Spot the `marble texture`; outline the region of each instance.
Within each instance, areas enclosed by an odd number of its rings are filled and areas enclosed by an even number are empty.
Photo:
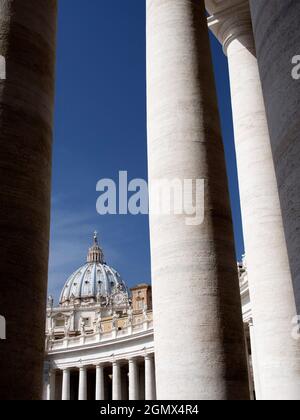
[[[211,59],[204,2],[199,0],[147,0],[147,80],[148,124],[148,156],[150,188],[152,182],[158,179],[205,179],[205,213],[204,224],[189,227],[185,222],[185,215],[150,215],[152,274],[155,335],[155,349],[157,398],[173,400],[220,399],[249,399],[248,378],[237,271],[226,173]],[[150,192],[150,201],[156,200]],[[176,317],[176,313],[186,315]]]
[[[300,355],[300,347],[291,335],[291,321],[297,315],[282,217],[269,133],[255,49],[249,5],[247,1],[242,0],[233,8],[217,13],[209,19],[209,25],[220,41],[228,58],[237,162],[248,277],[255,339],[256,371],[257,394],[258,399],[300,399],[300,380],[297,366]]]
[[[6,80],[0,80],[0,133],[1,138],[0,161],[0,294],[1,315],[5,316],[7,323],[7,339],[0,344],[0,369],[1,373],[0,390],[1,399],[15,399],[33,400],[42,398],[42,388],[48,259],[50,207],[51,165],[55,54],[56,22],[56,0],[44,0],[41,7],[41,0],[0,0],[0,54],[6,58]]]

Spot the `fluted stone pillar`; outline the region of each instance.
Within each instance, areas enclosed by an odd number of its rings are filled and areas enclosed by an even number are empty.
[[[118,361],[114,361],[113,364],[112,384],[112,399],[115,400],[121,400],[122,398],[121,376],[121,369],[120,362]]]
[[[96,390],[95,399],[98,400],[103,400],[105,399],[104,388],[104,369],[103,365],[97,365],[96,368]]]
[[[286,238],[293,281],[297,310],[300,315],[300,174],[300,142],[299,138],[300,128],[300,87],[299,70],[296,66],[300,53],[299,49],[300,39],[299,27],[300,13],[300,2],[296,0],[250,0],[258,62],[259,66],[270,134],[273,155],[282,210]],[[299,363],[293,369],[299,374]],[[295,380],[299,383],[299,375]]]
[[[281,209],[271,147],[268,127],[255,49],[249,5],[248,1],[241,0],[229,13],[227,9],[215,14],[209,21],[210,26],[221,42],[228,57],[238,173],[242,216],[250,295],[256,338],[256,349],[259,366],[261,398],[265,399],[300,398],[300,379],[298,363],[300,363],[300,345],[291,337],[291,322],[296,313],[292,281],[284,232]],[[232,5],[232,1],[227,1],[227,6]]]
[[[156,361],[157,398],[174,400],[209,399],[249,399],[248,378],[237,270],[236,266],[232,225],[223,148],[221,136],[204,3],[202,0],[147,0],[147,65],[148,119],[148,154],[150,189],[150,205],[157,200],[151,187],[158,180],[194,180],[193,186],[194,200],[196,179],[205,180],[205,198],[198,195],[204,207],[204,222],[196,225],[183,214],[160,215],[150,214],[151,248]]]
[[[129,400],[139,400],[139,372],[137,360],[136,358],[131,358],[133,359],[129,359]]]
[[[56,19],[56,0],[0,0],[0,55],[6,59],[6,80],[0,80],[0,230],[0,310],[7,323],[7,339],[2,341],[0,347],[0,399],[27,400],[40,399],[42,394],[46,300],[48,261],[52,130]]]
[[[146,355],[145,358],[145,400],[155,400],[156,398],[156,393],[154,365],[154,360],[153,355]]]
[[[79,383],[78,400],[87,400],[87,371],[86,367],[80,367],[79,372]]]
[[[70,400],[70,369],[66,368],[67,369],[63,369],[62,388],[62,400]]]

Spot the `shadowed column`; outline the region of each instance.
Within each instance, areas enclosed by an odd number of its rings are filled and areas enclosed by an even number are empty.
[[[156,364],[157,399],[184,400],[209,399],[249,399],[249,388],[241,308],[227,180],[212,67],[206,18],[203,0],[147,0],[148,146],[148,152],[151,206],[157,199],[152,187],[156,180],[194,180],[193,190],[195,199],[196,179],[203,179],[205,183],[204,220],[202,224],[189,225],[184,214],[156,215],[152,212],[150,219]]]
[[[300,400],[300,347],[299,336],[292,340],[292,328],[298,324],[296,314],[300,315],[300,163],[300,77],[299,64],[297,70],[295,64],[300,62],[299,56],[300,34],[299,28],[300,10],[300,2],[288,0],[275,0],[271,1],[256,0],[250,2],[257,55],[269,129],[283,219],[287,246],[294,289],[294,297],[287,300],[287,294],[292,288],[288,285],[273,287],[278,292],[278,304],[274,310],[274,323],[277,329],[273,340],[277,343],[275,365],[270,367],[270,371],[265,378],[266,382],[270,377],[268,395],[278,398]],[[285,323],[276,323],[277,315],[284,312],[286,316]],[[257,336],[257,348],[264,346],[266,353],[266,366],[270,363],[264,341],[261,345]],[[262,388],[265,380],[261,380]]]
[[[42,395],[42,382],[48,258],[50,195],[52,132],[56,19],[56,0],[0,0],[0,53],[6,60],[6,79],[0,81],[0,269],[0,310],[7,323],[7,339],[0,342],[0,399],[40,399]]]
[[[257,364],[253,367],[258,368],[260,377],[256,395],[258,399],[290,399],[300,395],[300,383],[295,366],[300,358],[300,347],[291,335],[292,320],[296,315],[296,307],[294,297],[292,280],[285,238],[279,197],[267,121],[255,48],[248,1],[240,0],[233,9],[232,2],[227,2],[227,8],[210,18],[210,26],[222,44],[228,57],[237,161],[245,246],[254,332],[256,342]]]
[[[287,245],[293,281],[297,311],[300,316],[300,175],[300,80],[299,57],[300,33],[299,29],[300,11],[300,2],[292,0],[256,0],[250,2],[257,56],[265,103],[273,155],[282,210]]]

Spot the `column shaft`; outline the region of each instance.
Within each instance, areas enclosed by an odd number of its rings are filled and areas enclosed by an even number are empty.
[[[113,361],[113,368],[112,387],[112,394],[113,392],[112,399],[115,400],[120,400],[122,399],[121,384],[121,367],[119,362],[115,361],[114,363]]]
[[[257,1],[250,0],[252,19],[260,73],[265,103],[274,161],[279,191],[290,264],[293,280],[294,291],[298,314],[300,314],[300,200],[300,143],[299,139],[300,125],[300,111],[299,44],[299,34],[300,2],[276,0],[270,1],[263,0]],[[299,358],[297,363],[293,366],[294,372],[299,371]],[[300,384],[299,374],[293,379]],[[299,395],[298,385],[295,389],[295,395]]]
[[[49,389],[48,387],[49,392],[47,396],[48,399],[49,397],[49,400],[55,400],[56,392],[56,372],[54,371],[50,371],[49,374]]]
[[[69,369],[65,369],[63,370],[62,387],[62,400],[70,400],[70,371]]]
[[[129,362],[129,400],[139,400],[139,379],[138,375],[139,373],[137,361],[136,359],[130,359]]]
[[[56,16],[56,0],[34,0],[22,1],[0,0],[0,55],[4,57],[6,62],[6,80],[0,80],[0,128],[1,136],[0,159],[0,250],[0,302],[1,314],[5,317],[7,324],[7,339],[1,342],[0,351],[0,395],[3,400],[36,400],[42,398],[42,387],[48,260],[51,170],[52,126],[54,86]]]
[[[156,400],[155,383],[154,361],[154,360],[152,356],[148,355],[145,358],[145,400]]]
[[[95,399],[98,400],[103,400],[105,399],[104,388],[104,367],[101,365],[97,365],[96,368],[96,392]]]
[[[260,380],[259,367],[257,353],[256,347],[255,332],[255,331],[253,323],[252,321],[249,325],[251,349],[252,367],[254,379],[255,391],[256,400],[262,400],[261,391]]]
[[[250,295],[256,339],[256,349],[259,366],[261,393],[262,399],[300,398],[300,378],[297,363],[300,359],[300,348],[291,335],[291,322],[296,313],[296,309],[290,268],[283,226],[282,215],[272,154],[268,127],[256,55],[249,7],[248,2],[243,2],[244,7],[232,12],[232,17],[224,16],[224,32],[220,31],[228,58],[237,163],[246,257]],[[223,19],[218,15],[218,26]]]
[[[87,371],[86,367],[81,367],[79,371],[79,385],[78,400],[87,400]]]
[[[151,248],[157,384],[157,399],[249,399],[248,377],[236,261],[223,146],[221,137],[204,2],[199,0],[147,0],[147,54],[148,154],[150,189],[150,207],[157,201],[158,196],[152,188],[156,181],[179,182],[183,185],[185,180],[193,180],[193,202],[198,198],[197,207],[199,220],[204,206],[204,221],[196,220],[174,211],[169,215],[150,214]],[[204,180],[205,187],[204,198],[196,187],[196,180]],[[183,194],[187,205],[192,201],[187,194]]]
[[[280,205],[266,117],[253,41],[252,37],[243,38],[243,44],[239,39],[228,46],[228,58],[230,73],[234,127],[242,213],[244,237],[252,312],[256,331],[256,346],[260,369],[262,398],[271,399],[291,395],[288,389],[288,376],[292,377],[296,374],[290,362],[297,353],[297,343],[291,338],[291,321],[296,314],[296,310]],[[297,389],[300,396],[300,380]]]

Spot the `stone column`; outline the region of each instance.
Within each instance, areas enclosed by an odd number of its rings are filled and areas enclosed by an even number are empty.
[[[154,360],[153,355],[146,355],[145,358],[145,400],[154,400],[156,399],[156,395],[155,388],[156,388],[155,383]]]
[[[178,208],[169,215],[150,214],[151,248],[156,360],[157,398],[162,400],[233,399],[249,399],[249,391],[240,297],[223,146],[222,142],[204,3],[202,0],[147,0],[147,91],[148,113],[148,154],[151,209],[157,201],[158,196],[153,188],[157,180],[183,184],[185,180],[193,180],[193,203],[197,192],[197,202],[198,220],[192,219]],[[196,180],[204,180],[205,197],[201,196],[201,188],[196,188]],[[187,187],[184,194],[186,207],[191,205]],[[204,222],[200,221],[204,205]]]
[[[0,159],[0,279],[0,309],[7,322],[7,339],[1,342],[0,351],[0,395],[3,400],[34,400],[42,398],[45,326],[49,232],[52,132],[54,85],[56,17],[56,0],[14,0],[0,0],[0,47],[1,65],[6,67],[6,80],[3,73],[0,78],[0,128],[1,136]]]
[[[113,368],[112,387],[112,399],[115,400],[121,400],[122,396],[120,395],[122,394],[121,389],[121,369],[120,362],[118,361],[114,361],[113,364]]]
[[[247,358],[247,365],[248,369],[249,383],[250,399],[253,400],[254,400],[254,384],[251,373],[252,372],[251,368],[250,359],[250,350],[248,344],[248,337],[250,336],[248,324],[244,324],[245,343]]]
[[[103,400],[105,399],[104,392],[104,368],[102,364],[96,366],[96,390],[95,399],[98,400]]]
[[[80,367],[79,374],[79,385],[78,400],[87,400],[87,371],[86,367]]]
[[[49,392],[47,396],[48,399],[51,400],[55,400],[56,390],[56,373],[54,370],[50,370],[49,375]]]
[[[262,400],[261,392],[260,379],[259,368],[257,354],[255,336],[255,332],[254,328],[253,319],[251,319],[249,323],[249,330],[250,336],[251,350],[252,368],[253,372],[255,389],[254,388],[256,399],[257,400]]]
[[[273,155],[282,210],[286,238],[292,275],[298,315],[300,314],[300,201],[300,143],[299,139],[300,127],[300,101],[299,36],[300,2],[291,0],[285,1],[281,0],[263,1],[250,0],[253,26],[259,66],[270,134]],[[300,382],[298,374],[294,379],[299,384]],[[300,395],[298,386],[294,393]],[[298,367],[294,366],[294,372],[299,371]]]
[[[66,368],[67,369],[63,369],[62,386],[62,400],[70,400],[70,369]]]
[[[139,373],[137,359],[135,358],[131,358],[133,359],[129,359],[129,400],[139,400],[139,379],[138,377]]]
[[[300,362],[300,345],[291,337],[291,322],[296,313],[292,281],[283,226],[281,209],[261,85],[256,55],[248,1],[241,0],[230,12],[225,9],[215,14],[209,21],[209,25],[222,43],[228,58],[237,162],[246,257],[252,311],[256,334],[256,348],[260,370],[261,398],[265,399],[300,398],[300,372],[297,366]],[[232,3],[227,1],[227,8]]]

